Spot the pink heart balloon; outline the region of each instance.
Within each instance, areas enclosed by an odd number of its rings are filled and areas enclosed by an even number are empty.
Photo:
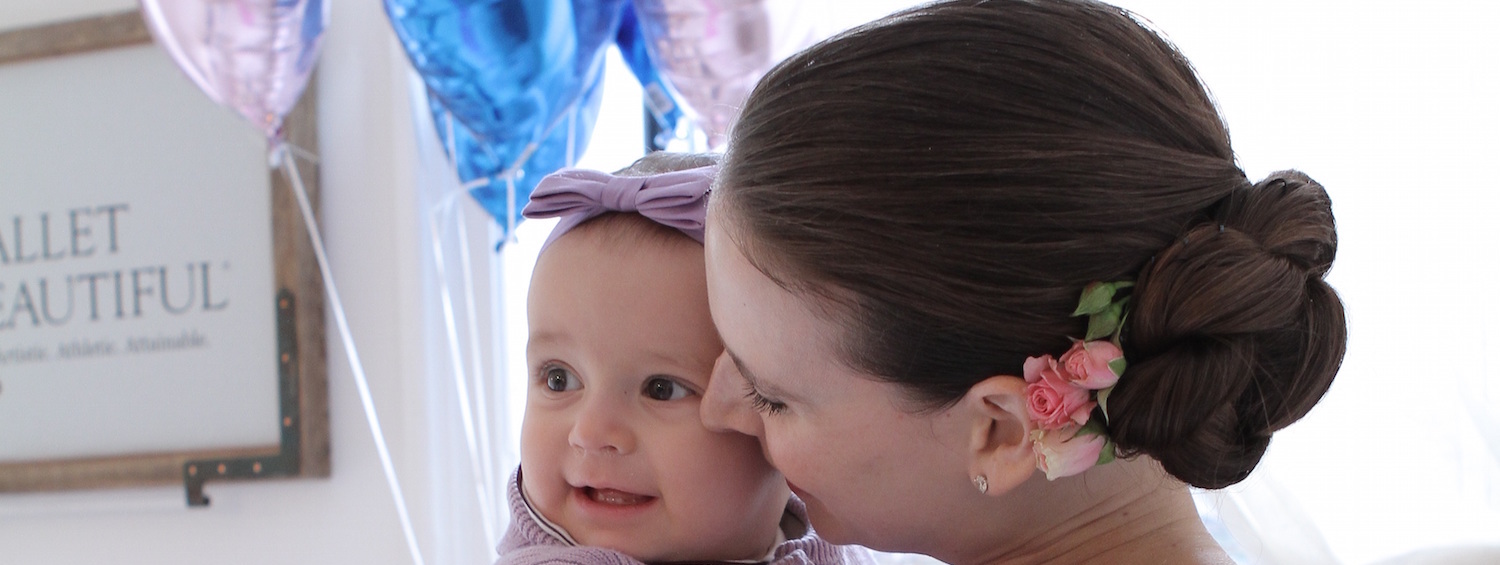
[[[215,102],[238,113],[270,139],[277,140],[282,121],[305,88],[317,59],[328,11],[326,0],[140,0],[143,15],[153,36],[191,80]]]
[[[665,81],[680,97],[707,136],[711,147],[721,146],[747,97],[761,76],[786,57],[810,45],[818,39],[812,7],[820,2],[808,0],[634,0],[634,5],[651,58]]]

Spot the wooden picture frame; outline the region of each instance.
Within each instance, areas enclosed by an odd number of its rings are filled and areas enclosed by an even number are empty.
[[[123,454],[55,460],[0,461],[0,494],[14,492],[133,487],[185,483],[190,505],[207,505],[202,489],[203,481],[287,477],[326,477],[330,474],[326,353],[322,281],[303,222],[285,176],[278,169],[265,168],[270,176],[271,244],[276,295],[264,297],[265,314],[276,316],[276,376],[279,393],[280,445]],[[148,44],[152,39],[138,10],[0,32],[0,66],[26,62],[33,63]],[[284,122],[285,139],[298,148],[317,148],[315,79]],[[316,209],[319,194],[318,169],[314,162],[301,165],[304,184]],[[202,271],[204,304],[208,299],[208,265]],[[162,271],[161,297],[166,301],[166,271]],[[6,400],[0,387],[0,410]]]

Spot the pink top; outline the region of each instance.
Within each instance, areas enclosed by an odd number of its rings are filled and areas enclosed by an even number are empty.
[[[645,565],[640,561],[615,550],[575,545],[553,526],[539,521],[520,492],[519,469],[512,476],[507,490],[511,519],[510,526],[498,547],[499,557],[495,565]],[[791,538],[792,532],[786,532],[788,539],[775,547],[765,565],[875,565],[867,549],[859,546],[840,546],[831,544],[818,538],[808,521],[804,503],[793,495],[788,502],[786,512],[795,522],[806,526],[799,537]]]

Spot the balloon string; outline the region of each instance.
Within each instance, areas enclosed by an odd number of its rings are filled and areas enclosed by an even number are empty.
[[[497,498],[498,487],[493,456],[493,442],[490,436],[490,416],[488,404],[488,394],[479,341],[477,304],[472,263],[468,241],[467,219],[461,210],[456,210],[460,262],[465,299],[470,353],[475,392],[475,405],[479,436],[479,455],[484,475],[486,501],[493,525],[493,517],[497,515]],[[497,532],[489,529],[488,534],[493,537]],[[492,545],[496,540],[491,538],[488,545]]]
[[[492,498],[487,490],[476,434],[463,356],[460,349],[452,297],[449,287],[445,256],[442,247],[438,215],[444,208],[436,208],[431,211],[430,232],[439,283],[439,290],[448,340],[450,360],[453,366],[454,387],[457,394],[460,414],[468,450],[471,470],[487,542],[495,530],[490,501]]]
[[[446,140],[445,141],[450,159],[454,167],[455,178],[461,178],[457,169],[456,138],[455,140],[454,121],[451,112],[444,111],[444,115]]]
[[[317,155],[311,152],[290,143],[283,143],[282,145],[286,150],[299,157],[313,164],[319,164],[321,160]]]
[[[445,196],[447,199],[451,200],[454,196],[454,194],[462,193],[466,193],[476,188],[487,186],[493,182],[491,178],[485,177],[469,181],[461,185],[459,189]]]
[[[540,145],[536,140],[527,145],[507,169],[493,178],[497,180],[503,179],[506,184],[507,212],[506,224],[507,232],[504,243],[516,243],[517,205],[516,182],[523,171],[523,167],[538,149]],[[570,167],[574,141],[570,118],[569,136],[566,149]],[[559,125],[560,121],[554,121],[543,133],[543,138],[550,136],[553,129]],[[576,101],[569,108],[569,119],[577,105]]]
[[[515,232],[516,226],[516,194],[515,179],[513,175],[505,177],[507,204],[507,228],[506,243],[515,243],[517,240]]]
[[[577,110],[576,105],[568,112],[567,129],[566,154],[566,166],[571,167],[577,162],[576,150],[576,128]]]
[[[367,377],[358,356],[342,304],[329,266],[320,232],[294,159],[285,155],[287,144],[283,143],[272,149],[273,160],[280,160],[282,171],[288,178],[299,206],[314,252],[335,319],[354,378],[366,418],[397,512],[413,562],[417,565],[424,565],[412,523],[370,392]]]
[[[522,173],[522,168],[539,147],[538,142],[532,142],[527,145],[510,167],[495,177],[497,179],[503,179],[506,184],[507,212],[506,225],[507,229],[505,243],[515,243],[517,240],[515,231],[518,219],[518,209],[516,199],[516,183],[518,178]]]
[[[492,545],[495,533],[496,494],[498,486],[494,480],[494,471],[490,456],[487,403],[484,397],[483,376],[478,359],[477,326],[466,225],[462,211],[454,207],[454,192],[432,209],[430,220],[433,247],[451,359],[454,368],[455,390],[458,398],[472,472],[479,498],[478,502],[485,533],[487,546]],[[478,421],[479,437],[476,441],[475,420],[471,414],[467,384],[454,315],[453,299],[449,290],[445,256],[443,252],[437,217],[438,210],[454,211],[457,218],[459,252],[466,298],[466,318],[469,331],[471,355],[475,358],[474,371],[480,420]],[[455,179],[459,178],[457,168],[455,126],[451,112],[444,112],[448,148],[454,168]]]
[[[503,243],[514,243],[516,239],[515,232],[517,221],[516,182],[523,172],[523,168],[540,146],[540,142],[534,141],[527,144],[507,168],[494,176],[477,178],[466,182],[461,182],[459,189],[443,195],[438,202],[444,205],[458,194],[489,185],[501,180],[506,183],[507,217],[505,222],[507,234]],[[566,120],[568,130],[565,151],[566,165],[572,167],[576,160],[576,121],[579,104],[576,100],[569,107],[565,114],[554,121],[544,130],[543,138],[550,136],[552,131]],[[462,180],[457,170],[457,157],[453,118],[451,112],[445,112],[448,154],[454,164],[455,176]]]

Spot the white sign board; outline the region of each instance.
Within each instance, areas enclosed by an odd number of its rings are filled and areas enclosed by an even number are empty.
[[[149,44],[0,65],[0,463],[278,445],[277,343],[270,188],[264,140],[250,127],[200,94],[158,47]]]

